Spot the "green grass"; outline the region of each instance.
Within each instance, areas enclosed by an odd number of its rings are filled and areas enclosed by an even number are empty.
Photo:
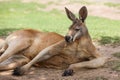
[[[89,16],[87,22],[88,28],[91,35],[93,39],[97,39],[101,44],[109,44],[107,43],[118,44],[116,43],[120,44],[120,26],[119,28],[120,21],[118,20],[112,20],[104,18],[97,17]]]
[[[120,45],[120,37],[116,36],[112,37],[108,36],[101,36],[101,39],[98,41],[102,44],[111,44]]]
[[[109,61],[105,64],[107,69],[107,67],[111,68],[111,70],[116,71],[118,71],[119,73],[120,69],[120,60],[111,60],[113,61]]]
[[[29,28],[38,29],[44,31],[52,31],[60,33],[64,33],[65,28],[68,28],[64,26],[70,22],[66,19],[65,15],[61,14],[59,11],[55,10],[53,10],[49,12],[45,12],[38,10],[36,6],[39,6],[39,4],[31,3],[23,3],[25,4],[18,2],[1,2],[0,5],[0,29],[5,29],[14,28],[18,29],[19,28]]]
[[[18,1],[10,2],[0,2],[0,36],[2,36],[6,35],[10,32],[16,30],[26,28],[30,28],[39,30],[43,31],[56,32],[60,34],[65,35],[67,32],[68,27],[71,25],[71,22],[67,17],[65,13],[66,12],[62,13],[60,11],[55,9],[49,12],[45,12],[39,9],[43,9],[46,8],[46,5],[34,3],[22,3]],[[88,16],[87,20],[86,21],[87,27],[88,25],[89,32],[92,38],[94,39],[106,41],[110,39],[112,42],[120,41],[120,21],[116,20],[112,20],[104,18],[91,16]],[[107,38],[105,37],[111,37],[109,38],[105,39]],[[116,38],[117,36],[117,40]]]
[[[120,58],[120,52],[117,52],[112,55],[115,57]]]

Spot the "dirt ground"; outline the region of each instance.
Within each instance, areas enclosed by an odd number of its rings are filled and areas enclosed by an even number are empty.
[[[117,66],[115,65],[119,65],[117,64],[120,63],[120,58],[114,57],[113,55],[114,53],[118,53],[119,52],[120,54],[120,46],[112,47],[114,46],[108,45],[96,45],[98,49],[101,53],[102,54],[106,56],[111,56],[111,58],[103,67],[96,69],[81,69],[75,72],[73,76],[65,77],[63,77],[61,76],[64,71],[64,70],[47,69],[43,68],[38,68],[32,67],[28,73],[23,76],[18,77],[10,75],[10,73],[13,71],[1,72],[0,73],[0,80],[120,80],[120,70],[116,70],[113,68]]]
[[[18,77],[10,75],[10,73],[13,71],[1,72],[0,73],[0,80],[120,80],[120,69],[118,70],[114,68],[116,68],[119,63],[120,65],[120,58],[118,58],[114,56],[113,55],[113,54],[118,53],[120,53],[120,46],[116,46],[116,47],[109,45],[97,45],[96,43],[96,46],[101,54],[105,55],[106,56],[111,56],[111,58],[103,67],[96,69],[81,69],[75,72],[73,76],[65,77],[63,77],[61,76],[64,71],[64,70],[47,69],[43,68],[38,68],[32,67],[28,73],[23,76]],[[112,19],[120,20],[120,11],[119,9],[111,8],[110,8],[106,6],[100,5],[101,6],[95,5],[88,5],[88,9],[90,13],[89,14],[91,15],[104,17]],[[47,11],[55,8],[61,10],[63,10],[63,7],[66,6],[68,7],[73,11],[77,12],[81,5],[78,4],[78,3],[71,5],[72,4],[68,4],[67,0],[65,2],[64,0],[64,4],[62,1],[57,6],[52,4],[45,9],[43,9]],[[42,2],[40,3],[46,4],[46,2],[52,1],[50,0],[37,0],[38,2]],[[21,0],[24,2],[37,1],[35,0]],[[116,2],[120,2],[120,0],[111,0],[111,1]],[[99,0],[102,1],[108,1],[110,0]],[[98,0],[90,0],[93,1],[100,1]],[[54,1],[56,0],[52,0]],[[1,1],[3,0],[0,0]]]

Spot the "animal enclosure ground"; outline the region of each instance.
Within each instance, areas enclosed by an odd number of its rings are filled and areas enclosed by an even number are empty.
[[[103,46],[99,46],[97,45],[99,50],[102,54],[107,56],[111,56],[111,59],[105,64],[106,65],[102,67],[97,69],[79,69],[79,70],[75,72],[73,76],[66,77],[62,77],[61,74],[62,74],[64,70],[47,69],[43,68],[45,69],[41,68],[36,68],[32,67],[29,72],[26,73],[28,74],[21,76],[18,77],[9,75],[9,73],[7,72],[0,72],[0,80],[119,80],[120,78],[120,66],[118,67],[116,66],[120,65],[120,58],[114,57],[113,54],[115,54],[117,51],[117,53],[119,52],[120,54],[120,46],[114,47],[110,45]]]

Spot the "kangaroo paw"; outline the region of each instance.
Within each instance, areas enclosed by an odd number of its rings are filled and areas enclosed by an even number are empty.
[[[74,72],[72,69],[68,69],[67,71],[66,69],[62,75],[63,76],[71,76],[75,73]]]
[[[19,76],[21,76],[25,74],[26,70],[20,67],[16,67],[14,70],[12,75]]]

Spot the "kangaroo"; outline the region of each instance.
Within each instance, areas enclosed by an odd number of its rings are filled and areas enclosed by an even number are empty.
[[[60,69],[65,69],[65,70],[62,75],[63,76],[68,76],[73,75],[74,70],[85,67],[86,68],[97,68],[103,66],[107,59],[107,57],[102,56],[97,50],[93,44],[87,28],[85,24],[85,21],[87,17],[88,11],[87,13],[87,9],[84,5],[79,11],[79,18],[76,17],[70,10],[65,7],[65,10],[68,18],[72,21],[72,25],[69,28],[68,32],[65,37],[59,34],[52,32],[48,32],[48,33],[35,30],[31,29],[19,30],[15,32],[14,32],[7,37],[5,41],[2,45],[1,49],[4,49],[2,50],[2,54],[0,57],[0,69],[1,71],[6,70],[13,70],[13,75],[22,75],[26,73],[31,67],[33,65],[39,67],[51,68]]]

